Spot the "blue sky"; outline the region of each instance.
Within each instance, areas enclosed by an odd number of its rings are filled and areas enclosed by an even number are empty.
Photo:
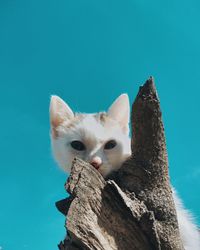
[[[1,199],[0,218],[0,244],[5,250],[14,249],[27,249],[31,250],[56,249],[56,244],[65,236],[64,217],[55,210],[54,202],[65,197],[64,184],[66,177],[57,167],[52,158],[50,148],[48,107],[51,94],[57,94],[67,101],[75,111],[93,112],[106,109],[118,95],[124,92],[128,93],[132,102],[136,94],[139,86],[151,75],[155,77],[157,89],[160,97],[167,140],[171,180],[183,199],[185,204],[195,215],[200,225],[200,200],[199,196],[200,184],[200,162],[199,158],[200,124],[199,110],[200,104],[200,66],[199,62],[200,54],[200,36],[199,29],[200,17],[199,13],[200,5],[199,1],[193,1],[179,0],[175,1],[113,0],[109,1],[79,0],[72,1],[64,0],[17,0],[0,0],[0,111],[1,115],[0,132],[0,195]]]

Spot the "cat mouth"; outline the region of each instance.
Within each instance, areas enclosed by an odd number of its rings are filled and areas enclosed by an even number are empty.
[[[94,165],[96,166],[92,165],[96,170],[99,170],[100,166]]]
[[[101,165],[96,163],[97,162],[91,162],[93,163],[89,163],[97,170],[101,167]]]

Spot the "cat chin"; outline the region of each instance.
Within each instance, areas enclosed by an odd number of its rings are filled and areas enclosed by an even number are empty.
[[[111,171],[109,171],[105,169],[101,170],[103,169],[99,168],[98,171],[104,178],[108,176],[109,175]]]
[[[114,168],[110,165],[102,165],[98,170],[99,173],[105,178],[114,171],[118,170],[120,167],[116,167]]]

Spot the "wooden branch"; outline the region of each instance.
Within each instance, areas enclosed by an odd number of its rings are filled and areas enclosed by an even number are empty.
[[[66,226],[68,231],[68,235],[65,240],[59,244],[59,250],[66,250],[73,249],[118,250],[116,249],[131,250],[172,249],[179,250],[183,249],[179,233],[177,220],[169,182],[167,157],[164,131],[161,116],[160,106],[155,87],[151,77],[140,89],[132,108],[132,156],[126,161],[118,172],[112,174],[108,180],[104,180],[98,171],[88,164],[78,159],[74,160],[71,173],[66,188],[71,195],[70,199],[64,200],[57,203],[57,207],[67,216]]]

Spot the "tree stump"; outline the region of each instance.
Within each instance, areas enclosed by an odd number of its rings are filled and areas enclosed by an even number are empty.
[[[123,164],[119,171],[112,173],[106,181],[98,171],[89,164],[79,159],[74,160],[70,176],[65,189],[71,194],[70,198],[57,202],[56,204],[58,208],[67,218],[66,222],[67,234],[66,239],[59,244],[59,250],[66,250],[84,249],[89,250],[150,250],[165,249],[182,250],[183,248],[179,232],[175,208],[168,173],[168,164],[166,146],[160,106],[153,78],[149,78],[146,82],[140,89],[132,107],[131,123],[132,129],[132,139],[131,143],[132,153],[131,157]]]

